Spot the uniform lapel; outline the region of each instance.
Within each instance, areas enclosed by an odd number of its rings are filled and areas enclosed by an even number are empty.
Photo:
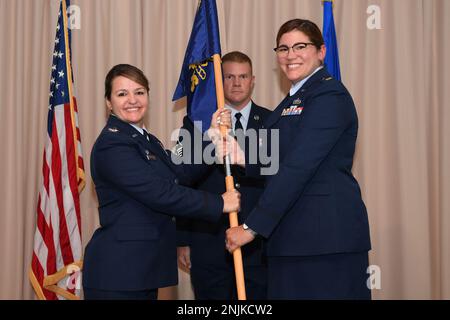
[[[320,82],[325,79],[330,77],[330,75],[327,71],[325,67],[315,73],[302,87],[300,90],[303,93],[310,91],[311,87],[316,84]]]
[[[266,122],[267,129],[273,126],[280,120],[283,110],[293,103],[293,101],[299,99],[303,101],[307,95],[315,85],[319,83],[324,79],[329,78],[330,76],[326,69],[325,67],[318,71],[301,87],[297,93],[292,96],[288,94],[278,106],[270,116]]]
[[[254,103],[252,101],[251,109],[247,125],[247,130],[250,129],[258,129],[262,128],[263,120],[262,116],[259,113]]]
[[[129,124],[121,120],[115,116],[111,115],[108,121],[108,126],[116,128],[123,133],[130,137],[139,144],[142,149],[145,153],[147,160],[151,152],[155,155],[170,167],[171,165],[170,155],[167,154],[163,146],[157,138],[151,134],[149,134],[149,140],[147,140],[145,136],[138,131]]]
[[[148,141],[153,151],[157,152],[162,158],[167,158],[168,155],[165,149],[163,144],[160,142],[158,138],[151,134],[149,134],[150,141]]]

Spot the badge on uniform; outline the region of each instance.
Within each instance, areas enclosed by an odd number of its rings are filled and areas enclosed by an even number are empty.
[[[120,131],[115,127],[110,127],[112,128],[108,128],[108,131],[115,133],[116,133]]]
[[[181,142],[179,141],[177,141],[177,143],[174,147],[172,151],[175,154],[180,157],[184,156],[183,155],[183,146]]]
[[[149,152],[151,151],[145,150],[146,156],[148,160],[155,160],[157,159],[156,156],[151,153]]]
[[[293,105],[296,106],[297,106],[301,105],[302,101],[301,99],[297,99],[293,101]]]
[[[299,106],[296,106],[294,105],[290,107],[284,109],[281,115],[282,116],[297,116],[301,114],[303,110],[303,107]]]

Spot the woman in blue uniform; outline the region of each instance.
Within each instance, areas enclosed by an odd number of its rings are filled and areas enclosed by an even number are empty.
[[[146,132],[143,123],[144,115],[148,108],[148,99],[149,87],[147,78],[138,68],[128,65],[117,65],[107,74],[105,82],[105,93],[106,103],[111,113],[107,123],[94,144],[91,156],[91,172],[98,196],[100,224],[86,248],[84,257],[83,282],[85,299],[157,299],[157,288],[177,285],[176,231],[173,216],[191,217],[211,221],[217,221],[223,213],[239,210],[240,196],[237,192],[230,192],[219,195],[191,189],[179,185],[177,175],[180,169],[171,162],[171,157],[156,137]]]
[[[266,121],[266,128],[279,131],[279,140],[270,143],[279,143],[279,154],[280,166],[277,174],[267,177],[265,190],[255,208],[250,214],[243,225],[227,231],[227,247],[230,252],[254,239],[255,233],[267,238],[268,274],[268,299],[370,299],[371,295],[367,285],[368,252],[371,247],[367,213],[358,184],[351,172],[358,127],[356,110],[351,96],[342,83],[332,78],[323,66],[326,50],[320,29],[312,21],[295,19],[287,22],[280,27],[277,37],[275,50],[280,68],[292,84],[290,92]],[[262,168],[246,164],[246,175],[252,175]],[[242,156],[232,152],[234,162],[241,162]]]

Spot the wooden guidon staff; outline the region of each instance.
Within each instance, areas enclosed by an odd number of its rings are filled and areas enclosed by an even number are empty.
[[[246,295],[244,274],[241,248],[237,248],[233,253],[234,266],[237,290],[238,300],[246,300]],[[225,104],[222,75],[221,63],[221,59],[220,55],[216,54],[213,56],[214,66],[217,103],[218,109],[223,109]],[[227,191],[231,191],[235,190],[234,183],[234,179],[231,173],[231,164],[230,157],[229,155],[225,157],[225,165],[226,175],[225,182]],[[231,212],[229,215],[230,227],[236,227],[239,225],[237,212]],[[222,137],[227,136],[227,127],[221,125],[220,128]]]

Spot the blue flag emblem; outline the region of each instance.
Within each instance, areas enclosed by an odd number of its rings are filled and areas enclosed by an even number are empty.
[[[203,133],[209,128],[211,117],[217,108],[217,101],[215,83],[214,65],[212,58],[215,54],[221,55],[219,28],[216,5],[215,0],[200,0],[189,42],[186,51],[179,81],[172,100],[175,101],[187,95],[187,112],[188,116],[193,122],[197,121],[201,121]]]

